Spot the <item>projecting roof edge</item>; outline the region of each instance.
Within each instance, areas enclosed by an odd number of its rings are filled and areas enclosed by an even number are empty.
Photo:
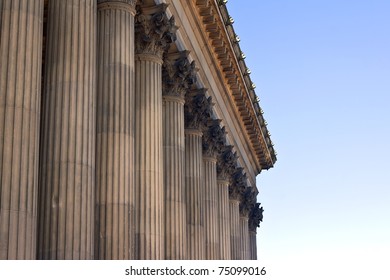
[[[250,72],[245,63],[244,57],[240,47],[238,38],[232,26],[233,22],[225,5],[227,1],[219,0],[194,0],[199,16],[202,20],[201,24],[206,32],[212,46],[212,50],[217,58],[224,77],[229,87],[231,96],[239,111],[247,133],[253,148],[260,163],[262,169],[268,169],[272,167],[276,161],[276,153],[273,146],[267,126],[267,122],[264,119],[262,110],[259,104],[259,100],[254,89],[255,87],[250,78]]]

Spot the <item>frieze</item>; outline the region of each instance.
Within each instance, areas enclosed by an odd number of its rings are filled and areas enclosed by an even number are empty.
[[[166,3],[151,7],[145,7],[138,5],[136,6],[135,27],[135,52],[138,54],[148,54],[155,55],[162,58],[163,54],[176,39],[176,32],[178,28],[175,24],[175,20],[173,16],[169,19],[167,17],[165,12],[167,7]]]

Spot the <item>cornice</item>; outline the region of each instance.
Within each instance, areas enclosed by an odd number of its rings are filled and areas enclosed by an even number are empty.
[[[259,100],[254,90],[255,87],[250,78],[250,72],[245,63],[243,54],[238,43],[237,37],[232,26],[232,21],[227,11],[224,1],[214,0],[196,0],[192,2],[195,8],[202,30],[208,39],[209,47],[215,59],[229,90],[229,95],[238,110],[241,120],[246,132],[246,137],[250,140],[251,146],[262,169],[268,169],[272,167],[276,161],[276,154],[267,128],[267,124],[263,116],[263,112],[259,104]]]

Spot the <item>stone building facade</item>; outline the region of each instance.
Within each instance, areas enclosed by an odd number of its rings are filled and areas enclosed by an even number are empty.
[[[248,69],[224,1],[220,0],[0,0],[0,259],[256,259],[256,229],[262,219],[262,209],[257,201],[256,175],[274,165],[276,157]]]

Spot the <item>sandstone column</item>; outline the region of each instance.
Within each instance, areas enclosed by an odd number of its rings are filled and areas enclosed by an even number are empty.
[[[218,194],[217,195],[218,202],[217,221],[217,232],[218,236],[217,237],[219,241],[219,259],[226,260],[231,260],[230,231],[229,208],[229,196],[228,191],[229,181],[225,178],[219,177],[217,181],[218,186],[217,187]]]
[[[204,201],[205,193],[203,181],[202,146],[202,131],[211,115],[211,98],[206,98],[205,94],[206,90],[202,89],[186,94],[185,113],[185,186],[187,237],[187,259],[200,260],[205,259],[205,239],[204,216]]]
[[[231,237],[230,235],[231,253],[231,259],[234,260],[240,260],[241,258],[240,243],[240,227],[239,206],[239,202],[238,198],[234,198],[230,197],[229,204],[230,227],[230,229]]]
[[[257,258],[257,252],[256,235],[256,231],[249,230],[249,248],[250,246],[249,253],[250,253],[249,258],[251,260],[256,260]]]
[[[224,144],[225,140],[224,138],[225,134],[224,129],[221,129],[220,125],[220,120],[209,120],[207,129],[204,130],[203,137],[203,158],[204,168],[205,212],[205,221],[206,259],[213,260],[220,259],[220,245],[218,221],[218,199],[217,172],[217,157],[220,149]]]
[[[250,250],[249,227],[248,220],[249,222],[249,215],[252,209],[256,203],[256,199],[257,191],[252,187],[247,187],[241,197],[239,208],[240,214],[241,244],[241,260],[247,260],[251,259]]]
[[[40,151],[39,206],[39,224],[38,259],[93,259],[93,218],[95,178],[95,119],[96,81],[95,77],[96,59],[96,0],[48,0],[48,13],[45,64],[44,91],[42,106],[42,121]]]
[[[241,255],[240,259],[242,260],[246,260],[250,259],[249,256],[249,241],[248,222],[248,216],[244,213],[240,211],[240,242],[241,246],[240,247]]]
[[[43,20],[43,0],[32,1],[26,0],[0,0],[0,7],[0,259],[35,259],[36,255],[37,194],[38,190],[38,165],[39,131],[41,87],[41,68]]]
[[[235,152],[234,154],[232,150],[232,146],[224,146],[221,153],[218,158],[217,167],[217,186],[218,192],[217,196],[218,210],[217,214],[218,228],[217,230],[218,234],[219,243],[220,259],[224,260],[228,260],[232,259],[231,255],[231,251],[230,236],[231,236],[229,207],[229,186],[231,175],[233,171],[235,162],[237,158]]]
[[[163,179],[163,152],[162,129],[162,54],[175,39],[175,33],[176,29],[173,18],[167,19],[165,14],[166,4],[156,6],[148,7],[139,7],[140,14],[137,15],[135,24],[136,36],[136,51],[135,74],[136,81],[135,100],[136,111],[135,122],[135,139],[136,155],[135,159],[136,231],[136,259],[161,259],[165,258],[164,247],[164,202]]]
[[[195,68],[194,63],[190,64],[187,59],[187,52],[168,54],[165,58],[163,66],[163,118],[164,180],[165,202],[165,259],[175,260],[182,259],[187,259],[186,212],[184,182],[184,151],[185,147],[184,134],[184,101],[185,94],[190,86],[195,82]]]
[[[96,176],[95,239],[95,259],[134,259],[134,163],[134,119],[135,115],[134,96],[134,30],[135,0],[98,0],[97,27],[97,68],[97,101]]]
[[[205,239],[206,245],[205,249],[206,251],[205,258],[208,260],[215,260],[220,258],[219,253],[219,242],[217,228],[218,230],[217,219],[218,204],[217,197],[218,191],[217,187],[216,170],[216,156],[203,156],[204,175],[205,205]]]
[[[232,180],[229,186],[229,202],[230,224],[230,228],[231,234],[230,238],[231,250],[231,258],[234,260],[241,260],[241,245],[240,210],[239,206],[241,198],[246,188],[245,177],[246,176],[243,172],[243,168],[237,167],[232,175]]]

